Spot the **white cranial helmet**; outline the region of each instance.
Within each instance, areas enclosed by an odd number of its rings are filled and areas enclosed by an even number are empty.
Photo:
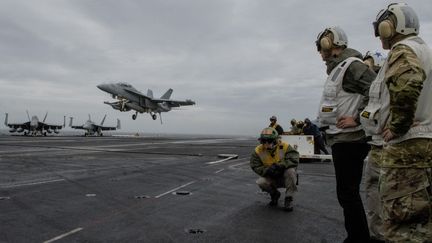
[[[319,33],[317,37],[316,43],[318,51],[322,49],[331,49],[334,45],[337,46],[348,46],[348,40],[347,36],[343,30],[343,29],[338,26],[334,26],[336,27],[330,27]],[[329,38],[327,35],[329,32],[333,34],[333,39]]]
[[[388,6],[388,9],[384,9],[379,12],[376,18],[376,20],[373,24],[376,37],[380,36],[386,38],[390,38],[396,33],[404,35],[415,34],[419,34],[419,21],[416,13],[411,7],[404,3],[393,3]],[[396,21],[396,27],[388,19],[391,14],[395,15]]]
[[[374,62],[374,66],[382,67],[383,64],[387,57],[383,52],[377,51],[367,51],[363,59],[364,60],[366,60],[368,58],[372,58]]]

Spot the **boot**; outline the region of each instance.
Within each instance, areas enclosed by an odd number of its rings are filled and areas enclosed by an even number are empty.
[[[293,207],[292,204],[293,198],[290,196],[286,197],[285,196],[284,205],[284,210],[288,212],[289,212],[293,211]]]
[[[281,193],[276,189],[274,191],[270,192],[271,200],[269,204],[269,206],[273,206],[271,207],[277,206],[279,198],[280,198]]]

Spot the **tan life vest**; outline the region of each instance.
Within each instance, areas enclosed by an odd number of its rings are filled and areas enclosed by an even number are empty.
[[[277,146],[273,157],[270,153],[262,144],[257,146],[255,149],[256,154],[258,155],[262,162],[266,167],[270,167],[272,164],[276,163],[280,163],[284,158],[288,150],[288,143],[282,142],[280,142],[280,143],[275,146]]]

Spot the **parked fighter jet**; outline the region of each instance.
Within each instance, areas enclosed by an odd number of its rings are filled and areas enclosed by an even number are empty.
[[[114,130],[119,129],[121,128],[120,121],[121,120],[117,119],[117,125],[118,126],[114,127],[103,126],[104,120],[105,122],[106,114],[99,125],[95,124],[92,120],[91,122],[91,117],[89,113],[89,119],[83,125],[79,126],[74,126],[72,125],[73,119],[73,117],[70,117],[70,121],[69,126],[72,128],[77,129],[81,129],[86,130],[84,136],[91,135],[97,133],[98,136],[103,136],[103,135],[102,131],[109,130]]]
[[[157,119],[157,113],[159,113],[159,117],[161,117],[161,112],[166,112],[170,111],[174,107],[178,107],[188,105],[193,105],[196,103],[189,99],[183,101],[171,100],[170,98],[173,91],[174,90],[170,89],[163,95],[158,99],[153,97],[153,92],[149,89],[146,95],[137,90],[131,85],[127,83],[112,83],[108,84],[101,84],[96,87],[112,95],[113,99],[118,99],[118,101],[110,103],[111,102],[103,102],[109,105],[114,109],[121,111],[130,111],[131,109],[137,111],[132,115],[132,119],[135,120],[138,113],[149,113],[152,117],[153,121]],[[162,118],[161,121],[162,124]]]
[[[46,114],[42,122],[40,122],[37,116],[32,116],[31,120],[28,111],[26,111],[29,120],[28,122],[20,123],[8,123],[8,113],[6,113],[5,120],[4,124],[9,127],[12,128],[8,131],[12,133],[16,132],[21,133],[22,131],[24,135],[30,135],[34,136],[39,134],[46,136],[48,132],[49,133],[55,132],[54,133],[58,134],[60,129],[64,127],[65,127],[65,121],[66,117],[64,117],[64,124],[62,125],[53,125],[45,123],[46,117],[47,119],[48,111]]]

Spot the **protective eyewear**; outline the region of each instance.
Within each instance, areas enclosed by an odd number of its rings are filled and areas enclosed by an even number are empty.
[[[390,16],[390,12],[384,9],[382,9],[378,14],[376,19],[377,20],[372,23],[373,24],[375,37],[379,37],[379,32],[378,27],[381,22],[386,19]]]
[[[276,140],[274,139],[265,138],[261,138],[260,141],[261,144],[267,144],[265,143],[270,144],[276,144]]]

